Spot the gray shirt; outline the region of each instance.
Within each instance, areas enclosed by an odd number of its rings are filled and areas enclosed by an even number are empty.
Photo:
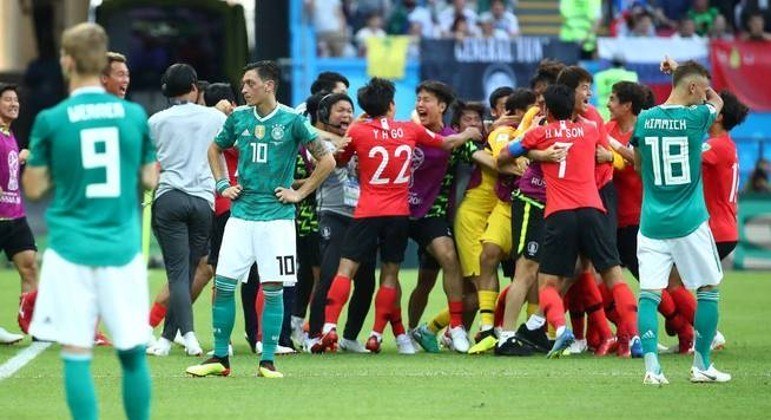
[[[337,167],[321,185],[316,192],[317,212],[323,212],[327,211],[349,217],[353,217],[354,210],[358,201],[360,189],[356,172],[356,158],[354,157],[345,167]],[[330,151],[334,152],[335,148],[332,143],[324,139],[324,143]]]
[[[226,116],[218,110],[190,103],[173,106],[155,114],[149,119],[150,135],[157,150],[157,156],[161,169],[159,184],[154,199],[173,189],[207,200],[213,208],[215,184],[207,158],[207,151],[226,120]]]

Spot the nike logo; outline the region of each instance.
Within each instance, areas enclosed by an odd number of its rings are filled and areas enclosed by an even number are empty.
[[[705,372],[701,371],[699,371],[700,374],[705,377],[713,381],[714,381],[718,378],[714,375],[711,375]]]

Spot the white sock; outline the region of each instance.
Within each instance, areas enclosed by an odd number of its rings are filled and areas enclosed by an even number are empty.
[[[497,342],[498,347],[502,346],[503,344],[511,338],[515,336],[515,332],[513,331],[501,331],[499,337],[498,344]]]
[[[539,329],[544,326],[544,325],[546,321],[544,317],[536,314],[532,314],[529,318],[526,323],[526,328],[529,330],[533,331]]]
[[[299,317],[292,315],[291,318],[291,325],[293,329],[296,329],[301,328],[304,323],[304,318]]]
[[[322,330],[322,333],[325,334],[334,329],[336,329],[336,324],[332,323],[325,323]]]

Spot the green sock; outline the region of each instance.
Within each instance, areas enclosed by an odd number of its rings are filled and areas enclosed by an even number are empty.
[[[228,347],[235,320],[235,312],[236,306],[234,298],[234,294],[238,281],[221,276],[215,276],[215,295],[214,302],[212,306],[212,318],[214,338],[214,356],[223,358],[228,356]]]
[[[118,351],[118,355],[123,369],[123,376],[122,385],[124,408],[126,415],[129,420],[145,420],[150,418],[151,382],[145,350],[145,346],[138,346],[128,350]]]
[[[90,370],[91,355],[69,353],[63,351],[61,355],[64,363],[64,382],[67,401],[72,417],[79,420],[89,420],[98,418],[98,406],[95,388]]]
[[[660,373],[661,369],[658,359],[658,306],[661,300],[661,291],[642,290],[640,293],[638,307],[638,327],[641,338],[641,342],[643,349],[645,363],[647,372]]]
[[[696,334],[694,350],[694,360],[693,365],[702,370],[708,369],[711,364],[710,356],[711,352],[711,345],[715,335],[718,323],[719,315],[718,307],[719,299],[719,292],[717,288],[709,291],[697,291],[697,307],[694,319],[694,327]]]
[[[277,289],[270,286],[264,286],[264,306],[262,320],[263,342],[263,351],[261,357],[261,361],[273,361],[275,352],[282,326],[283,320],[283,289],[280,285]]]

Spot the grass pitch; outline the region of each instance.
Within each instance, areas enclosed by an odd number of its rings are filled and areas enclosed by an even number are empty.
[[[693,385],[687,381],[691,357],[664,354],[661,360],[671,385],[659,389],[642,386],[643,361],[581,356],[548,361],[541,356],[526,358],[502,358],[491,355],[471,356],[448,353],[398,356],[392,337],[387,333],[384,351],[378,355],[331,354],[318,356],[303,354],[278,358],[277,365],[287,376],[284,380],[267,380],[256,377],[257,356],[250,353],[243,338],[240,311],[233,337],[236,354],[232,361],[233,374],[226,378],[186,378],[184,368],[201,360],[187,356],[177,347],[168,358],[150,358],[153,387],[153,418],[428,418],[432,417],[557,418],[768,418],[771,406],[771,336],[765,326],[770,314],[771,272],[729,272],[723,283],[720,328],[727,338],[727,348],[713,356],[718,367],[734,375],[732,383],[721,385]],[[10,378],[0,382],[0,418],[65,418],[69,416],[63,394],[59,351],[54,345]],[[123,418],[120,391],[120,370],[113,348],[96,348],[92,368],[98,391],[102,419]],[[0,307],[2,311],[0,325],[16,332],[15,313],[18,302],[18,277],[14,271],[0,269]],[[211,317],[209,293],[205,292],[195,307],[197,332],[203,348],[211,348]],[[28,340],[13,346],[0,346],[0,366],[29,344]],[[445,301],[439,287],[434,291],[425,318],[437,311]],[[163,272],[151,272],[151,292],[156,292],[165,279]],[[402,276],[406,297],[415,281],[416,273],[408,270]],[[675,339],[662,336],[661,341],[671,345]],[[363,334],[368,334],[372,320],[367,320]]]

